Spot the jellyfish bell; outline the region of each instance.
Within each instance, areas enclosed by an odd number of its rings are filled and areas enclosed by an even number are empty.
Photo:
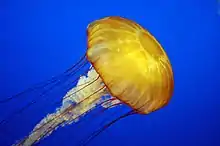
[[[172,95],[174,83],[173,82],[173,75],[170,62],[164,50],[154,37],[145,29],[133,21],[119,17],[109,17],[92,22],[88,27],[88,43],[87,58],[91,63],[96,71],[102,79],[111,95],[117,98],[127,104],[139,113],[147,114],[162,107],[168,103]]]
[[[27,137],[26,137],[14,145],[31,145],[36,143],[53,132],[58,127],[80,121],[81,117],[89,112],[99,106],[106,109],[119,105],[123,103],[131,107],[132,111],[142,114],[148,114],[165,106],[170,100],[173,90],[174,85],[172,68],[166,53],[156,39],[146,30],[141,26],[135,22],[124,18],[114,16],[116,17],[107,17],[95,21],[88,25],[87,32],[87,47],[86,58],[91,64],[91,66],[85,75],[82,75],[78,80],[76,85],[66,93],[66,94],[62,99],[62,105],[53,113],[48,115],[37,124]],[[129,113],[119,117],[97,132],[92,137],[97,136],[102,130],[131,113]],[[78,63],[66,72],[71,71],[71,74],[83,66],[82,60],[80,66]],[[85,57],[81,59],[85,61]]]

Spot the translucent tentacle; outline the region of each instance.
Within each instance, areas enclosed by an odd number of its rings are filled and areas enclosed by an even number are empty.
[[[86,76],[81,76],[76,86],[72,89],[63,97],[62,106],[56,110],[56,112],[48,115],[38,123],[30,134],[29,136],[28,136],[17,144],[15,145],[19,145],[26,146],[31,145],[37,142],[43,138],[49,135],[60,126],[64,126],[66,124],[70,124],[78,121],[80,117],[81,117],[93,109],[98,105],[100,105],[104,107],[105,108],[110,108],[113,104],[117,103],[115,98],[108,96],[108,98],[105,96],[109,94],[106,90],[105,86],[102,82],[101,77],[100,79],[98,75],[92,67],[88,72]],[[104,97],[106,98],[101,98]]]

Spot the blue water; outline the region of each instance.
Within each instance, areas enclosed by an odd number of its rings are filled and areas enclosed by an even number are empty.
[[[152,114],[145,116],[135,115],[122,120],[117,123],[104,132],[91,142],[90,145],[99,146],[119,146],[123,145],[134,146],[220,146],[220,64],[219,58],[220,50],[220,24],[219,5],[217,1],[207,0],[186,0],[182,1],[172,0],[160,0],[156,1],[138,0],[133,1],[125,0],[115,0],[103,1],[99,0],[81,1],[67,0],[61,1],[53,0],[28,0],[3,0],[0,4],[1,27],[0,32],[0,45],[1,51],[0,56],[1,74],[0,78],[1,82],[0,98],[3,99],[19,92],[38,82],[43,81],[62,72],[76,62],[86,52],[86,28],[89,23],[95,20],[106,16],[117,15],[131,19],[137,22],[149,30],[160,42],[169,56],[174,71],[175,87],[174,94],[171,101],[168,106]],[[3,126],[0,126],[0,146],[6,146],[12,143],[28,134],[36,123],[48,113],[53,112],[56,106],[47,106],[47,102],[43,101],[32,107]],[[79,136],[88,131],[89,127],[89,123],[84,123],[80,130],[75,126],[68,126],[58,130],[39,144],[43,146],[68,146],[75,145]],[[1,120],[16,109],[22,107],[25,103],[29,101],[29,98],[21,98],[6,104],[0,104],[0,120]],[[54,97],[60,97],[55,92]]]

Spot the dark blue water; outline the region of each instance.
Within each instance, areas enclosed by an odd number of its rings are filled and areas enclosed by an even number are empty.
[[[43,81],[61,73],[77,61],[86,52],[86,28],[89,23],[95,20],[106,16],[117,15],[131,19],[137,22],[149,30],[160,42],[169,56],[174,71],[175,87],[173,98],[168,106],[154,113],[147,116],[135,115],[122,120],[117,123],[104,132],[91,142],[90,145],[99,146],[125,145],[136,146],[220,146],[220,67],[219,63],[220,45],[220,18],[217,1],[207,0],[187,0],[183,1],[171,0],[160,0],[156,1],[138,0],[133,1],[121,0],[102,1],[100,0],[80,1],[34,0],[36,1],[2,0],[0,4],[1,27],[0,32],[0,45],[1,51],[0,56],[1,74],[0,78],[1,82],[0,98],[3,99],[19,92],[36,83]],[[49,99],[45,101],[41,101],[7,123],[0,127],[0,145],[3,146],[11,144],[28,134],[32,129],[35,124],[47,114],[53,112],[58,105],[46,104],[55,98],[60,98],[64,94],[59,90],[52,92]],[[89,122],[85,122],[80,128],[73,126],[68,126],[59,130],[38,144],[44,146],[68,146],[75,145],[79,139],[80,135],[86,134],[91,127]],[[4,104],[0,104],[0,120],[4,119],[9,114],[26,104],[31,98],[26,97],[11,101],[11,103]]]

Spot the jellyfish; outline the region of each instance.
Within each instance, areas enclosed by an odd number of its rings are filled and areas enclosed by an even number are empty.
[[[100,106],[104,109],[109,109],[121,105],[127,105],[132,109],[125,114],[119,117],[102,127],[91,135],[84,144],[96,136],[102,131],[117,121],[131,114],[149,114],[163,107],[169,103],[173,92],[174,84],[173,71],[168,56],[160,44],[150,32],[135,22],[126,18],[116,16],[112,16],[96,20],[88,25],[87,30],[87,52],[77,64],[82,63],[78,67],[75,65],[70,69],[67,72],[73,69],[75,71],[82,66],[84,61],[89,62],[91,66],[87,71],[85,75],[81,75],[77,80],[77,84],[65,94],[62,99],[62,105],[53,113],[51,113],[41,120],[25,138],[14,144],[28,146],[36,143],[50,134],[59,127],[69,124],[79,122],[82,117],[98,106]]]

